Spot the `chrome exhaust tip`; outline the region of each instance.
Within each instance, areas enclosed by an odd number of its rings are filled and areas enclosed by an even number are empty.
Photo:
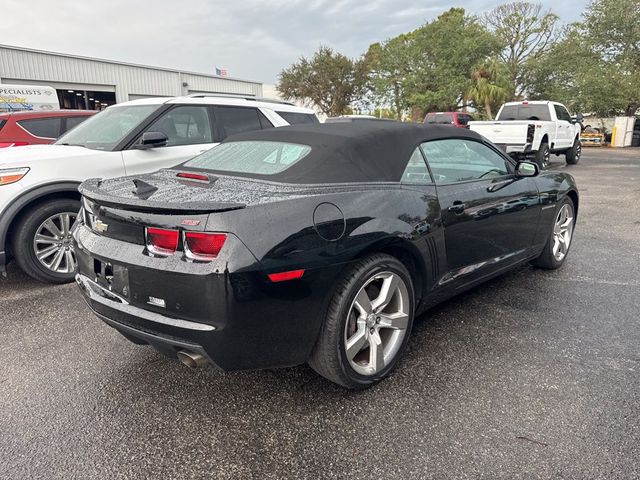
[[[180,362],[190,368],[195,369],[203,366],[207,364],[208,360],[201,354],[185,350],[181,350],[177,352],[177,357]]]

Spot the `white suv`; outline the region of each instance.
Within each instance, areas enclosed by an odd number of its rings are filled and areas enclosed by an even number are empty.
[[[304,123],[318,123],[314,111],[285,103],[255,99],[200,95],[185,97],[144,99],[114,105],[71,130],[54,144],[1,149],[0,154],[0,272],[4,272],[10,254],[27,274],[40,281],[55,283],[72,281],[75,268],[75,259],[70,232],[80,206],[77,185],[89,178],[134,175],[174,166],[209,149],[230,135],[246,131]]]

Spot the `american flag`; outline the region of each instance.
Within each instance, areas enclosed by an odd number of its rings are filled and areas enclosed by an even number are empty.
[[[216,75],[225,77],[228,76],[228,72],[226,68],[221,68],[215,67]]]

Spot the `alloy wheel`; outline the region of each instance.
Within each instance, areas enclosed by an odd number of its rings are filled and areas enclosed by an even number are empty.
[[[76,259],[71,232],[77,217],[77,213],[69,212],[60,212],[48,218],[37,228],[33,243],[34,252],[40,264],[52,272],[64,274],[72,273],[76,268]]]
[[[410,312],[410,302],[408,288],[404,281],[398,274],[389,271],[377,273],[364,283],[352,303],[345,326],[344,339],[345,352],[351,367],[359,374],[368,376],[376,374],[390,364],[400,349],[407,331]]]
[[[564,259],[569,249],[573,231],[573,209],[570,204],[566,203],[561,208],[557,215],[553,232],[553,255],[556,261],[560,262]]]
[[[577,142],[575,153],[575,158],[576,162],[580,159],[581,155],[581,143],[579,142]]]

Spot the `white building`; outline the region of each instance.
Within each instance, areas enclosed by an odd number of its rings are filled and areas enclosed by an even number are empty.
[[[57,90],[61,108],[76,108],[101,109],[109,105],[139,98],[163,96],[177,96],[195,93],[209,93],[259,97],[263,96],[261,83],[207,74],[86,57],[30,49],[4,45],[0,45],[0,84],[35,85],[51,86]]]

